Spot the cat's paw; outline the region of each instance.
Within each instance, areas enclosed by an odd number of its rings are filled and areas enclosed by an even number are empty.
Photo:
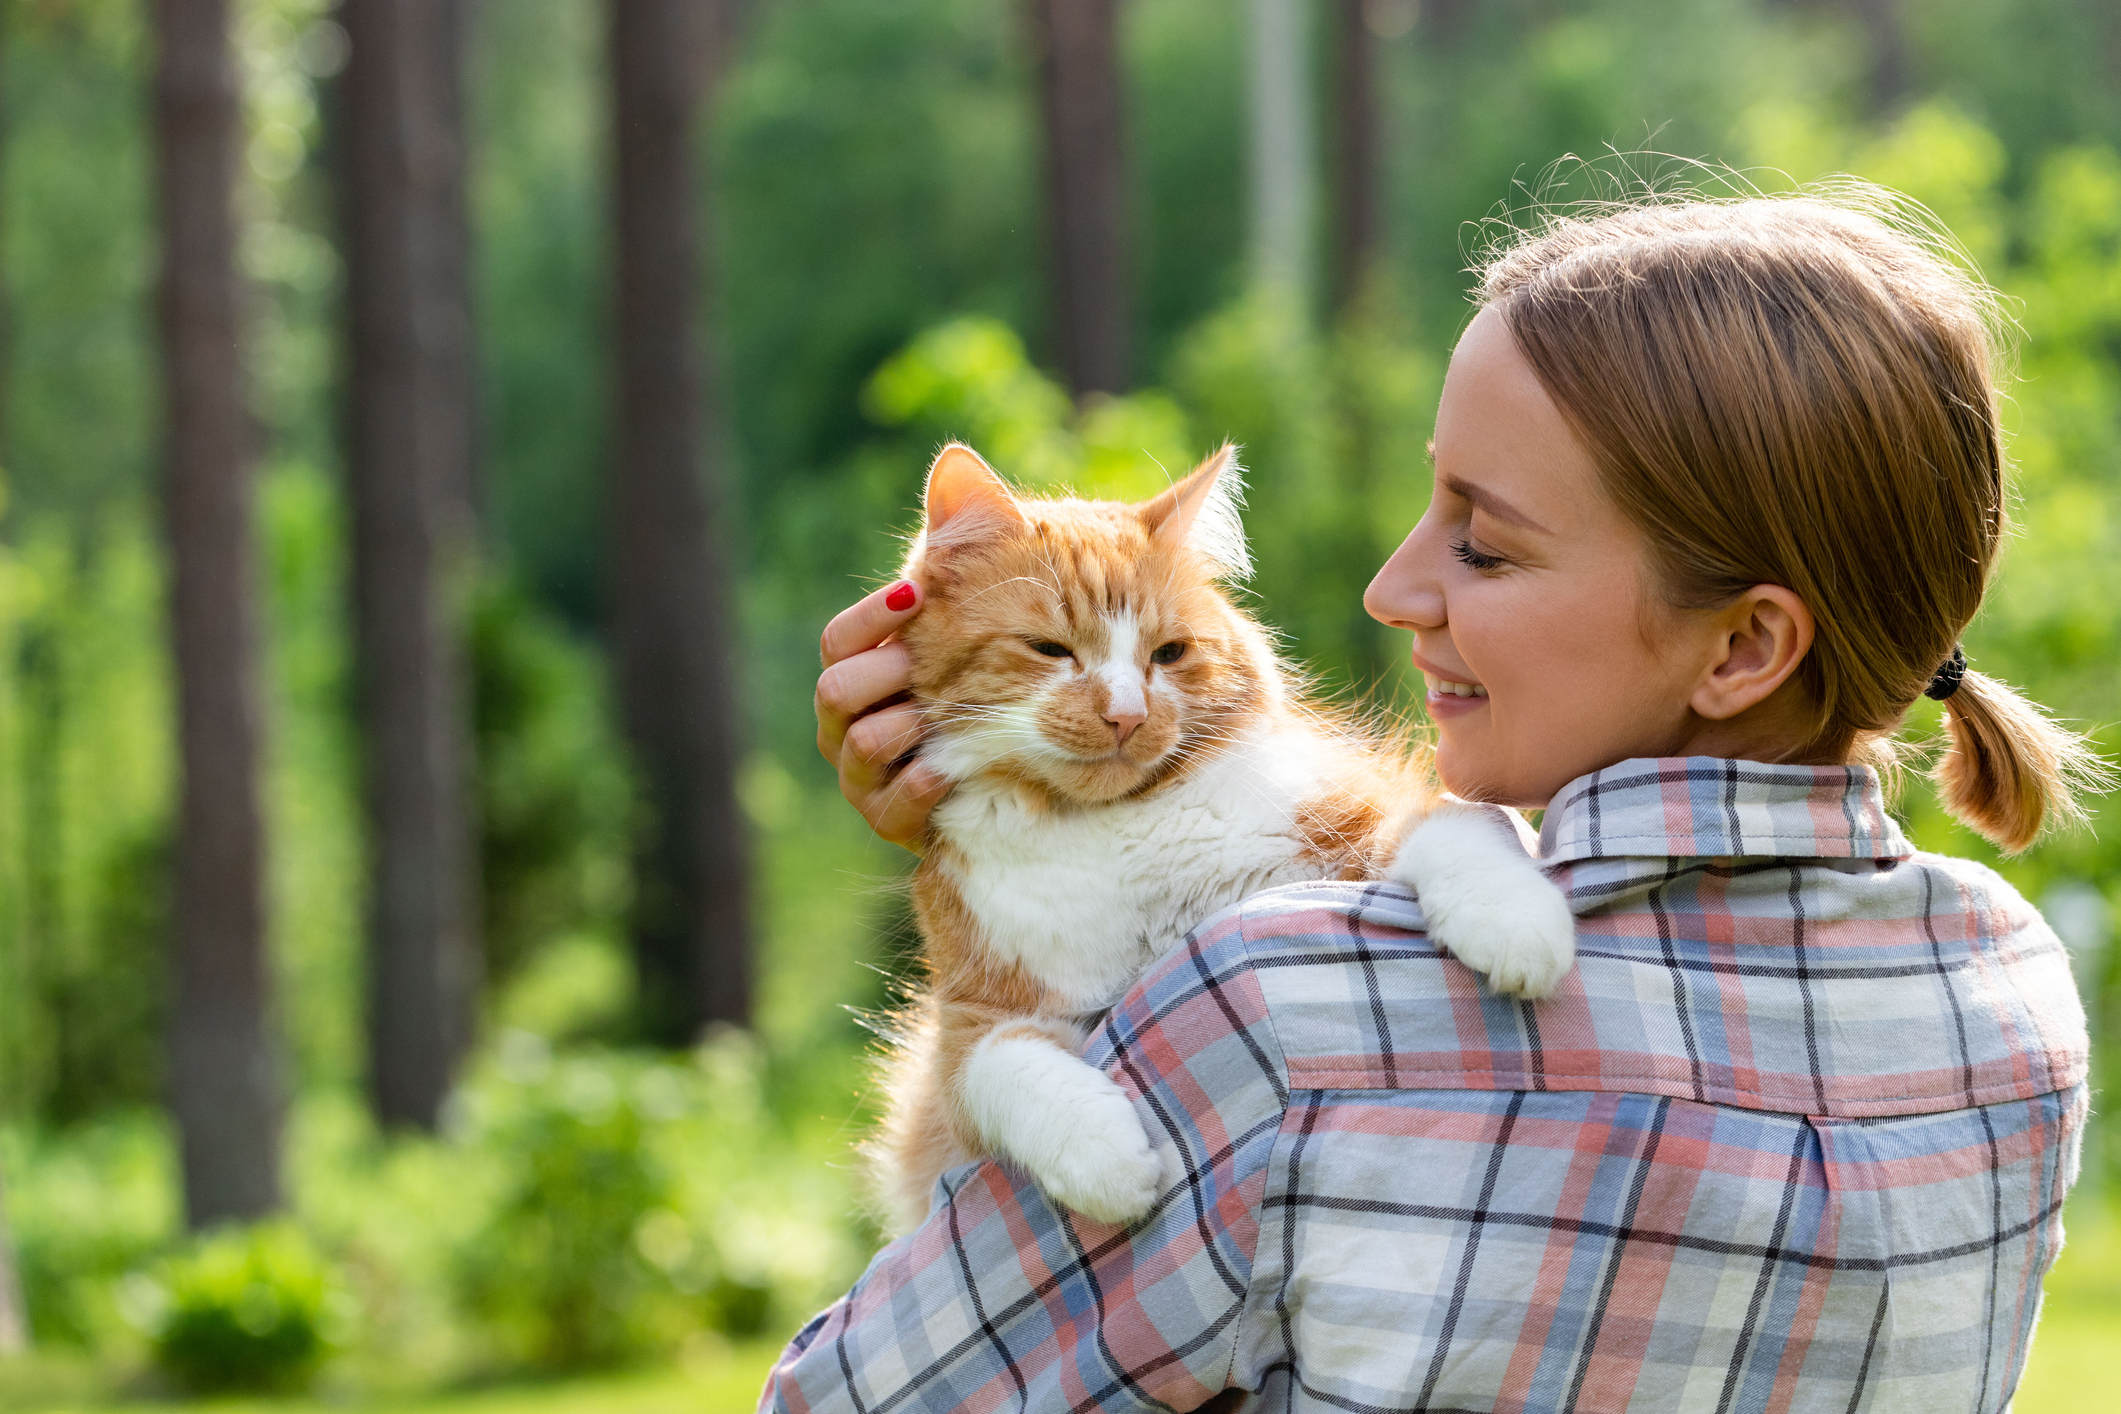
[[[1432,940],[1470,968],[1485,974],[1492,991],[1536,999],[1550,994],[1575,961],[1575,920],[1564,893],[1545,877],[1514,841],[1505,839],[1491,822],[1467,812],[1439,812],[1410,833],[1390,868],[1391,877],[1416,891]]]
[[[1534,999],[1549,995],[1574,964],[1575,921],[1562,894],[1545,880],[1473,875],[1441,882],[1422,894],[1421,901],[1432,939],[1464,964],[1484,974],[1494,992]]]
[[[1129,1098],[1111,1078],[1043,1037],[1014,1027],[991,1034],[976,1047],[963,1072],[963,1099],[970,1117],[994,1151],[1015,1161],[1057,1202],[1100,1222],[1127,1223],[1149,1212],[1163,1188],[1162,1167]]]
[[[1118,1111],[1098,1115],[1033,1174],[1047,1196],[1097,1222],[1127,1224],[1148,1214],[1163,1190],[1162,1166],[1137,1117],[1121,1095],[1114,1095],[1122,1102]]]

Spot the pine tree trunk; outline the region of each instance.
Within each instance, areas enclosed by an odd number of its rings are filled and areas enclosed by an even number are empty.
[[[1425,38],[1439,49],[1448,50],[1456,47],[1465,37],[1477,0],[1426,0],[1418,6],[1418,14]]]
[[[1379,109],[1375,34],[1365,10],[1371,0],[1332,0],[1335,48],[1334,91],[1335,144],[1332,290],[1334,310],[1349,313],[1367,289],[1378,252],[1381,228],[1379,153]]]
[[[1046,207],[1053,310],[1063,371],[1077,398],[1092,391],[1118,393],[1127,386],[1130,318],[1121,79],[1117,25],[1118,0],[1031,0],[1032,29],[1040,81],[1045,142]]]
[[[701,310],[693,144],[715,38],[728,32],[718,5],[685,0],[612,0],[610,42],[617,175],[615,187],[617,442],[612,478],[613,628],[626,730],[650,813],[636,846],[633,933],[642,1034],[660,1045],[688,1045],[712,1022],[748,1023],[751,992],[748,849],[736,788],[742,729],[733,670],[733,584],[715,476],[703,475],[703,450],[712,448],[695,323]]]
[[[470,554],[471,418],[462,123],[457,67],[462,51],[458,0],[347,0],[341,12],[352,46],[343,84],[346,231],[351,358],[348,474],[352,524],[353,597],[368,827],[368,1036],[371,1097],[380,1123],[433,1130],[471,1037],[477,989],[476,852],[469,810],[471,749],[459,618]]]
[[[1251,235],[1253,275],[1256,285],[1295,299],[1299,308],[1307,309],[1312,275],[1313,155],[1310,103],[1308,7],[1300,0],[1249,0],[1248,105],[1249,110]]]
[[[1868,108],[1874,116],[1883,116],[1895,109],[1906,95],[1909,83],[1909,57],[1899,0],[1853,0],[1853,6],[1869,43],[1868,89]]]
[[[154,126],[163,246],[159,299],[165,427],[165,494],[182,782],[175,853],[170,1091],[181,1138],[187,1215],[192,1226],[265,1214],[278,1206],[281,1104],[276,1051],[270,1032],[270,969],[265,949],[262,835],[257,782],[261,712],[256,673],[249,423],[243,392],[233,195],[240,133],[226,0],[155,0],[158,48]]]

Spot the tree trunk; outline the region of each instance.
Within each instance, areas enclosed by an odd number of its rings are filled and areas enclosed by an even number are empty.
[[[352,344],[348,466],[355,630],[369,838],[369,1061],[372,1102],[381,1123],[433,1130],[472,1034],[477,988],[475,848],[469,807],[471,751],[459,622],[469,566],[472,431],[460,83],[461,13],[457,0],[347,0],[341,13],[352,45],[343,88],[348,300]]]
[[[1376,0],[1332,0],[1336,54],[1334,105],[1335,120],[1333,302],[1336,312],[1347,315],[1366,291],[1378,253],[1381,227],[1378,96],[1377,92],[1374,17],[1366,13]]]
[[[1252,265],[1256,285],[1295,298],[1300,308],[1307,309],[1312,275],[1313,149],[1310,103],[1307,7],[1302,0],[1250,0],[1249,84]]]
[[[650,811],[637,844],[633,937],[643,1035],[662,1045],[688,1045],[712,1021],[748,1023],[751,991],[748,849],[736,785],[741,733],[732,662],[731,587],[715,478],[702,476],[702,450],[715,444],[706,431],[701,359],[693,325],[700,309],[694,187],[695,133],[713,38],[726,32],[715,5],[691,0],[612,0],[610,44],[617,173],[615,188],[617,443],[612,482],[613,628],[626,730]]]
[[[1064,374],[1077,398],[1089,392],[1119,393],[1127,386],[1130,323],[1121,82],[1117,28],[1118,0],[1031,0],[1032,26],[1040,83],[1045,140],[1046,207],[1053,311]]]
[[[166,526],[172,562],[171,600],[182,782],[175,850],[171,1091],[181,1139],[187,1215],[192,1226],[265,1214],[278,1206],[281,1105],[276,1050],[270,1035],[270,971],[265,949],[262,838],[257,780],[261,713],[256,677],[248,421],[240,360],[234,192],[240,131],[226,0],[156,0],[157,67],[154,130],[163,243],[159,301],[165,429]]]
[[[1868,107],[1873,116],[1884,116],[1896,108],[1907,93],[1909,81],[1909,58],[1899,0],[1853,0],[1853,6],[1869,43]]]
[[[1477,0],[1427,0],[1418,6],[1417,13],[1426,38],[1441,50],[1455,48],[1465,37]],[[1411,0],[1407,0],[1406,9],[1416,9]]]

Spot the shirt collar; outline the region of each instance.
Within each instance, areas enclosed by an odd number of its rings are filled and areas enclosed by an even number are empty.
[[[1691,757],[1629,760],[1576,779],[1557,793],[1544,816],[1540,857],[1545,864],[1614,856],[1896,859],[1914,852],[1887,810],[1877,772],[1869,766],[1809,766]]]

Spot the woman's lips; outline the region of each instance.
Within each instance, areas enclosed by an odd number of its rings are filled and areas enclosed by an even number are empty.
[[[1446,672],[1414,652],[1410,655],[1414,666],[1424,674],[1427,686],[1425,705],[1432,719],[1457,717],[1484,707],[1488,701],[1486,687]]]
[[[1453,718],[1483,709],[1488,705],[1488,698],[1483,688],[1477,695],[1461,695],[1445,689],[1441,680],[1431,679],[1425,699],[1426,710],[1432,719]]]

